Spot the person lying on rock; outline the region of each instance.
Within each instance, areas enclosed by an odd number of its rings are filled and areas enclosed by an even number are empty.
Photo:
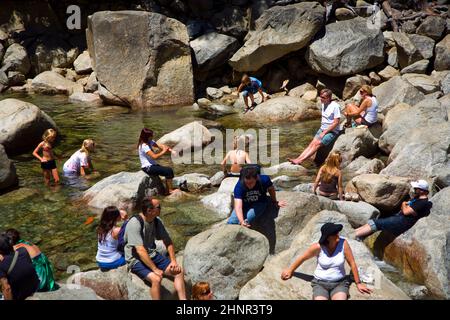
[[[314,155],[322,145],[327,146],[333,143],[340,131],[339,123],[341,115],[339,103],[332,101],[332,91],[325,88],[320,91],[320,93],[322,116],[321,126],[308,146],[298,157],[294,159],[288,158],[288,161],[293,164],[300,165],[307,159]]]
[[[258,91],[260,94],[263,102],[267,100],[263,93],[262,86],[262,82],[256,78],[250,77],[245,73],[242,78],[241,83],[238,88],[238,93],[243,92],[243,97],[246,108],[244,109],[244,113],[245,113],[253,108],[257,105],[254,99],[254,96]],[[250,108],[248,98],[251,102],[251,106]]]
[[[172,152],[171,148],[165,145],[158,145],[153,139],[154,134],[153,131],[147,128],[143,128],[141,131],[138,143],[138,151],[141,164],[141,168],[146,174],[151,175],[165,176],[166,189],[168,194],[172,194],[174,192],[179,191],[179,189],[173,189],[172,182],[174,175],[173,169],[169,167],[159,165],[155,160],[163,156],[167,152]],[[154,148],[160,149],[158,153],[154,149]]]
[[[232,177],[239,177],[241,168],[241,165],[246,164],[250,164],[251,162],[249,155],[246,151],[249,147],[249,137],[247,136],[244,137],[244,146],[243,150],[239,148],[239,137],[235,135],[233,142],[233,150],[229,151],[221,163],[225,176]],[[228,159],[232,162],[229,172],[226,167],[226,166]]]
[[[361,240],[361,238],[369,235],[379,230],[383,230],[387,231],[393,235],[397,236],[407,231],[420,219],[429,215],[433,204],[428,200],[429,186],[425,180],[412,181],[411,184],[413,191],[412,200],[402,202],[400,211],[396,214],[392,216],[368,221],[368,223],[355,230],[355,235],[356,239]]]
[[[376,97],[372,93],[372,88],[368,85],[363,85],[359,92],[361,97],[361,101],[359,105],[351,104],[347,104],[344,114],[346,116],[347,120],[345,127],[352,127],[352,120],[358,125],[365,125],[369,128],[377,122],[378,104]]]
[[[156,199],[144,199],[142,203],[142,211],[138,217],[131,217],[126,226],[124,236],[125,247],[124,248],[128,269],[142,279],[151,283],[150,294],[153,300],[160,300],[161,294],[161,284],[163,276],[170,276],[174,277],[174,286],[180,300],[186,300],[186,294],[184,278],[184,273],[181,267],[176,261],[174,245],[167,231],[159,217],[161,210],[160,202]],[[164,256],[157,251],[155,240],[162,240],[167,249],[169,257]]]
[[[317,176],[313,186],[313,190],[314,194],[317,194],[317,187],[319,190],[319,195],[335,200],[339,199],[344,200],[342,180],[342,173],[340,169],[340,166],[342,162],[342,158],[340,152],[331,152],[325,161],[325,164],[320,168]]]
[[[341,224],[325,223],[321,228],[321,236],[319,242],[313,244],[286,269],[282,271],[281,278],[283,280],[291,279],[296,269],[306,261],[317,256],[317,266],[311,283],[313,290],[313,300],[343,300],[347,300],[349,295],[350,280],[345,271],[345,262],[349,263],[358,291],[363,294],[365,293],[369,294],[373,291],[365,286],[365,284],[361,283],[356,263],[351,249],[347,241],[339,236],[339,232],[344,228]]]
[[[277,201],[275,188],[269,176],[265,175],[259,175],[257,166],[245,166],[241,171],[241,176],[234,189],[234,209],[228,220],[227,224],[238,224],[250,228],[253,222],[265,212],[271,202],[278,208],[286,207],[286,202],[282,200],[281,201]],[[269,191],[270,197],[266,196]]]

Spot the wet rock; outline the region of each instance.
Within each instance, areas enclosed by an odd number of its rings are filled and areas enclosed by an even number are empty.
[[[436,71],[449,70],[450,68],[450,34],[449,34],[441,41],[436,45],[435,51],[435,55],[434,68]]]
[[[201,203],[207,208],[212,210],[218,214],[224,219],[228,217],[231,213],[232,209],[232,198],[231,193],[217,192],[210,195],[206,196],[201,199]]]
[[[69,102],[76,103],[83,103],[88,104],[94,106],[100,106],[103,104],[103,100],[100,98],[99,94],[91,93],[87,93],[75,92],[69,96]]]
[[[421,60],[414,63],[404,68],[400,71],[400,74],[412,73],[413,74],[425,74],[427,70],[428,64],[429,66],[429,61],[425,59],[426,60]]]
[[[410,192],[410,184],[408,183],[408,179],[402,177],[390,176],[382,174],[362,174],[364,175],[357,176],[352,179],[350,183],[356,190],[362,200],[372,205],[381,211],[391,212],[398,208],[404,198]]]
[[[186,188],[187,191],[192,192],[202,192],[211,187],[211,183],[208,176],[204,174],[193,173],[189,173],[179,177],[175,177],[173,180],[174,185],[178,187],[185,188]]]
[[[337,139],[333,147],[332,151],[340,151],[342,158],[342,165],[346,166],[355,159],[360,156],[371,157],[375,155],[378,151],[377,139],[372,135],[368,128],[364,127],[360,128],[350,128],[346,129],[345,134],[341,134]]]
[[[269,9],[264,12],[255,23],[255,30],[251,31],[243,47],[236,52],[230,60],[230,64],[236,71],[255,71],[259,69],[263,66],[291,52],[299,50],[307,45],[315,34],[320,30],[324,23],[324,15],[325,11],[323,7],[317,3],[305,2],[281,7],[277,6]]]
[[[379,269],[369,251],[362,243],[349,239],[353,232],[352,228],[348,222],[346,217],[338,212],[325,210],[315,215],[296,236],[290,248],[282,252],[267,260],[262,271],[256,277],[251,280],[240,290],[239,299],[244,300],[251,300],[255,299],[268,300],[308,300],[312,299],[312,288],[310,283],[317,263],[315,259],[311,259],[306,262],[297,270],[297,274],[293,276],[290,280],[283,281],[280,276],[283,270],[288,267],[291,262],[308,248],[310,244],[317,242],[320,237],[320,228],[325,222],[330,222],[342,224],[344,228],[340,235],[346,238],[351,248],[357,264],[363,270],[376,276],[377,285],[375,287],[368,285],[375,291],[370,295],[364,295],[359,293],[353,284],[350,288],[350,299],[359,300],[402,300],[409,299],[407,295],[390,281],[384,275]],[[347,273],[351,272],[347,263],[345,267]],[[266,285],[270,282],[270,286]]]
[[[437,91],[440,89],[440,85],[439,81],[434,78],[434,77],[423,74],[408,73],[403,75],[402,78],[409,82],[411,84],[420,91],[426,94],[432,93]]]
[[[3,190],[16,185],[18,184],[18,178],[16,173],[16,169],[12,161],[8,159],[8,157],[3,146],[3,145],[0,144],[0,190]]]
[[[99,11],[88,18],[87,42],[92,61],[99,83],[108,91],[124,103],[136,109],[143,109],[155,106],[176,105],[188,105],[194,102],[192,65],[188,34],[186,28],[181,22],[156,13],[140,11]]]
[[[444,18],[435,16],[427,16],[419,26],[416,32],[417,34],[427,36],[435,40],[439,40],[444,32],[446,28],[446,21]]]
[[[258,232],[236,225],[224,225],[224,226],[207,230],[191,238],[187,244],[184,253],[183,265],[186,275],[190,278],[193,283],[207,279],[210,284],[214,289],[216,299],[236,299],[239,293],[241,287],[258,273],[263,265],[269,253],[269,245],[267,239]]]
[[[88,51],[85,51],[77,57],[73,64],[75,70],[77,74],[85,74],[90,73],[92,72],[92,68],[91,59]]]
[[[0,144],[2,144],[9,155],[12,155],[28,151],[35,147],[41,141],[41,137],[45,130],[50,128],[57,129],[55,122],[44,112],[34,105],[17,99],[5,99],[0,101]]]
[[[126,209],[131,212],[137,205],[138,207],[145,197],[152,196],[159,194],[164,194],[164,187],[159,177],[157,176],[150,176],[142,171],[137,172],[122,172],[115,174],[103,179],[87,190],[83,195],[83,199],[88,202],[89,206],[99,209],[102,209],[108,206],[115,206]]]
[[[239,111],[237,110],[231,106],[229,106],[221,104],[214,104],[216,103],[205,106],[201,106],[201,108],[206,110],[211,113],[220,116],[227,115],[236,113]]]
[[[194,51],[195,59],[199,70],[203,72],[211,70],[221,66],[226,63],[229,58],[238,50],[239,44],[236,38],[214,32],[210,32],[201,36],[190,42],[190,45]]]
[[[83,87],[79,84],[71,81],[67,79],[61,75],[55,72],[51,71],[46,71],[33,78],[31,85],[34,92],[42,94],[52,95],[57,94],[70,95],[75,92],[83,92]]]
[[[378,111],[384,114],[396,105],[400,103],[405,103],[410,105],[414,105],[424,99],[424,94],[421,92],[407,81],[403,79],[399,76],[396,76],[391,79],[374,88],[373,87],[373,92],[376,97],[378,101],[379,107]],[[396,90],[392,90],[393,87]]]
[[[367,20],[359,17],[354,19],[345,21],[328,24],[326,26],[325,36],[311,43],[307,51],[306,60],[313,70],[332,76],[341,76],[352,75],[374,67],[380,64],[384,61],[384,43],[382,31],[378,29],[369,29],[367,26]]]
[[[27,75],[30,70],[31,66],[29,58],[25,48],[18,43],[14,43],[7,48],[3,58],[2,66],[1,70],[5,72],[12,71],[16,71],[21,73]]]
[[[315,103],[304,99],[287,96],[283,96],[270,99],[260,104],[253,110],[249,111],[243,115],[244,120],[248,121],[267,122],[294,121],[299,121],[312,119],[316,119],[320,117],[320,112]]]

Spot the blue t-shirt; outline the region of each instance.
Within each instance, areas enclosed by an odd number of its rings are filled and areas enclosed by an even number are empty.
[[[245,211],[251,208],[253,204],[258,203],[262,203],[268,201],[267,189],[273,185],[273,184],[269,176],[265,175],[260,175],[258,180],[255,186],[251,189],[247,189],[243,181],[239,180],[234,189],[234,199],[243,199],[243,208]]]
[[[253,91],[257,91],[258,89],[262,87],[262,82],[256,78],[252,77],[249,77],[251,82],[250,85],[246,86],[247,89],[252,89]]]

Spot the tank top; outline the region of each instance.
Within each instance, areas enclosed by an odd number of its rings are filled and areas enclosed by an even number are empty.
[[[330,256],[327,252],[325,247],[321,245],[321,250],[318,259],[317,267],[314,273],[314,277],[320,280],[327,281],[331,281],[335,282],[341,280],[346,276],[345,269],[344,243],[345,239],[340,238],[339,242],[336,248],[334,253]]]
[[[110,231],[107,235],[105,239],[102,243],[98,242],[98,249],[96,257],[97,262],[106,263],[111,263],[119,259],[121,256],[117,249],[118,247],[118,240],[113,238],[112,235],[112,231]]]
[[[332,180],[330,183],[326,183],[321,180],[320,182],[319,189],[321,191],[327,193],[336,193],[338,192],[337,187],[338,182],[338,178],[337,176],[333,176]]]
[[[369,98],[371,98],[372,102],[371,106],[367,109],[365,113],[364,118],[368,123],[372,124],[376,122],[377,120],[378,104],[377,100],[375,96],[373,96]]]

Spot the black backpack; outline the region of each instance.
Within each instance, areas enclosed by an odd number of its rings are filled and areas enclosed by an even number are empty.
[[[124,252],[124,248],[126,244],[125,240],[124,239],[125,230],[128,223],[131,219],[136,218],[139,222],[141,226],[141,236],[143,240],[144,238],[144,232],[143,234],[144,226],[144,221],[142,217],[138,214],[133,216],[129,219],[122,224],[124,225],[122,225],[118,235],[118,246],[117,250],[122,253],[123,256]]]

